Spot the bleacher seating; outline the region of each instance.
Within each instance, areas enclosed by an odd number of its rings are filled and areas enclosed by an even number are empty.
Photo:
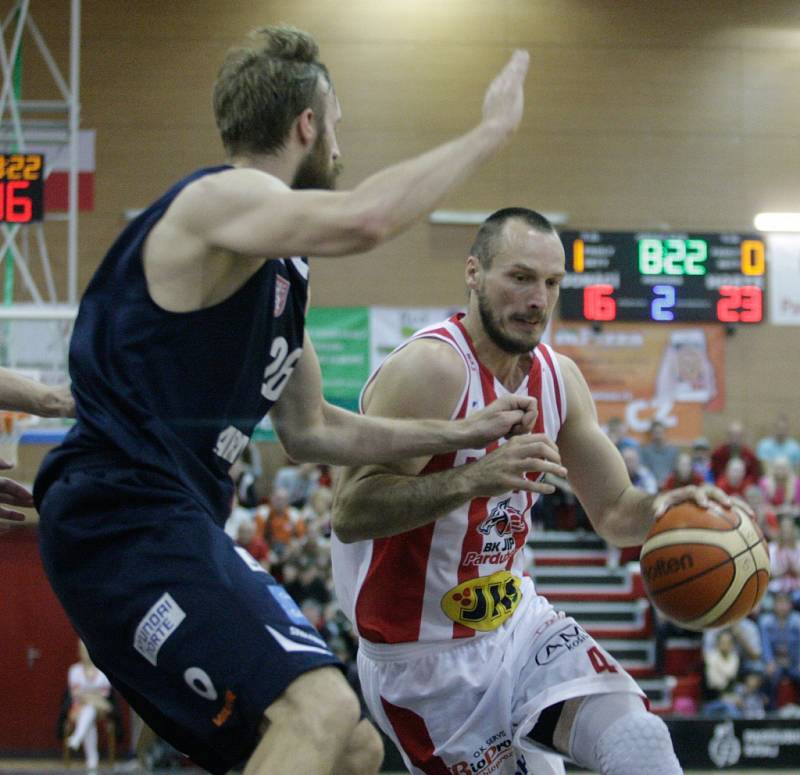
[[[537,590],[544,595],[559,609],[574,617],[636,678],[647,695],[653,710],[659,713],[670,713],[676,690],[690,691],[689,682],[680,683],[689,666],[694,670],[699,643],[667,642],[665,655],[667,668],[659,675],[656,670],[656,648],[653,610],[644,592],[637,562],[614,568],[606,566],[607,551],[603,540],[592,533],[554,531],[533,533],[528,542],[533,560],[531,571]]]

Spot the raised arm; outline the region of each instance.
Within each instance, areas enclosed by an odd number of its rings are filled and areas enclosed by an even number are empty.
[[[364,251],[405,229],[415,220],[432,209],[449,190],[464,180],[506,143],[521,120],[523,105],[523,84],[528,65],[528,53],[517,51],[486,91],[481,122],[469,132],[422,155],[380,171],[349,192],[293,191],[271,175],[252,169],[236,169],[205,177],[188,186],[178,197],[163,220],[162,232],[172,231],[182,239],[195,239],[198,249],[222,249],[239,255],[270,258],[296,255],[335,256]]]
[[[535,407],[533,403],[525,417],[512,432],[520,432],[493,452],[472,463],[423,476],[419,475],[430,459],[430,454],[411,457],[391,465],[368,465],[343,471],[337,482],[333,511],[333,528],[340,540],[347,542],[388,536],[407,531],[428,523],[476,497],[493,495],[516,489],[552,493],[552,486],[526,479],[525,472],[543,470],[564,474],[555,445],[543,436],[527,434],[535,419]],[[365,410],[368,417],[452,417],[467,379],[463,362],[451,347],[441,342],[422,340],[408,345],[385,363],[367,394]],[[464,449],[484,449],[486,443],[464,445]]]
[[[721,491],[713,487],[685,487],[655,496],[649,495],[632,484],[620,453],[599,426],[595,406],[588,387],[580,371],[571,359],[559,354],[558,358],[566,384],[568,415],[557,440],[563,462],[569,472],[568,480],[598,534],[612,544],[618,546],[635,546],[641,544],[654,520],[670,506],[684,500],[694,500],[705,507],[710,497],[725,505],[730,505],[730,499]]]

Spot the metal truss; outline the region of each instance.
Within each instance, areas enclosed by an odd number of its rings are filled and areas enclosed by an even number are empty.
[[[42,223],[20,224],[0,223],[0,264],[12,261],[32,302],[36,305],[77,304],[78,242],[79,123],[80,119],[79,86],[80,44],[80,0],[70,0],[69,72],[68,79],[62,74],[31,12],[39,4],[34,0],[16,0],[0,24],[0,71],[2,75],[2,89],[0,93],[0,152],[26,152],[44,144],[68,149],[68,210],[64,213],[45,213],[45,221],[63,222],[66,226],[66,239],[53,252],[48,248],[45,229]],[[60,99],[21,99],[14,89],[14,71],[24,38],[26,59],[36,53],[41,56],[60,95]],[[60,298],[54,281],[52,267],[67,264],[67,285],[65,297]],[[31,273],[31,261],[41,261],[43,288],[39,288]],[[45,180],[52,171],[52,160],[45,157]],[[42,13],[52,13],[52,4],[41,2]],[[5,302],[6,314],[15,306],[7,297]]]

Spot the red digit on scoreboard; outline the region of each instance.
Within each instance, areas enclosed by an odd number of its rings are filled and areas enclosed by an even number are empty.
[[[27,223],[31,221],[32,215],[32,203],[29,196],[20,194],[30,187],[30,183],[26,181],[8,181],[0,183],[0,220],[12,223]]]
[[[598,321],[602,322],[613,321],[616,317],[616,301],[612,298],[613,286],[609,284],[597,284],[584,287],[583,308],[583,313],[586,320]]]
[[[762,297],[762,290],[756,286],[738,286],[726,285],[719,288],[720,297],[717,303],[717,316],[720,322],[729,323],[737,322],[748,323],[760,322],[763,318]]]

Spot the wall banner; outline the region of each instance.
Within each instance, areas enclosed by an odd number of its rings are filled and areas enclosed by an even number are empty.
[[[615,416],[622,418],[633,434],[644,434],[654,419],[660,419],[669,430],[670,440],[688,443],[702,433],[704,412],[724,409],[725,337],[722,326],[662,326],[650,324],[618,323],[596,331],[589,325],[558,322],[553,324],[552,343],[554,349],[573,359],[581,370],[592,391],[602,424]]]
[[[767,239],[768,244],[770,324],[778,325],[789,325],[800,326],[800,234],[770,234]]]
[[[394,307],[371,307],[370,312],[370,352],[371,370],[377,368],[387,355],[419,329],[442,321],[461,310],[460,308],[435,307],[416,308]]]

